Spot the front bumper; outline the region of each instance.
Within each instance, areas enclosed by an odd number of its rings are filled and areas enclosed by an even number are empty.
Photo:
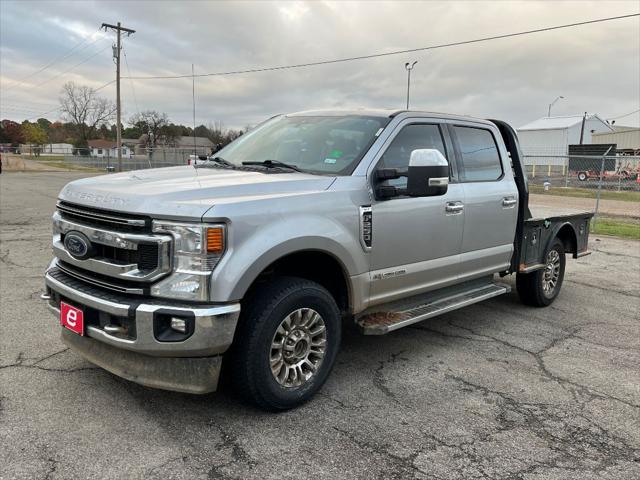
[[[61,300],[90,311],[95,321],[85,327],[85,337],[80,336],[63,329],[62,338],[65,343],[91,362],[119,376],[147,386],[190,393],[205,393],[215,391],[221,366],[222,354],[231,346],[240,311],[240,305],[236,303],[215,306],[180,303],[147,298],[135,299],[128,296],[107,292],[80,281],[53,266],[45,273],[46,295],[49,310],[59,319]],[[159,341],[154,334],[154,322],[157,314],[168,314],[192,316],[194,323],[193,334],[183,341]],[[128,337],[108,333],[102,326],[112,321],[126,323],[135,334]]]

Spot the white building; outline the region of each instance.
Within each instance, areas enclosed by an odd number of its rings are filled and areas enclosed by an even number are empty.
[[[73,150],[73,145],[68,143],[52,143],[48,144],[41,145],[41,155],[68,155],[72,154]]]
[[[544,117],[527,124],[517,129],[521,148],[525,156],[568,155],[568,145],[580,144],[583,115],[575,115],[571,116]],[[597,115],[593,114],[586,117],[582,144],[591,144],[593,134],[614,132],[612,127]],[[566,160],[562,158],[545,159],[544,163],[555,165],[565,164]],[[531,158],[526,158],[525,163],[531,164]]]
[[[97,140],[89,140],[88,145],[90,149],[90,156],[99,158],[108,157],[113,158],[117,157],[117,143],[114,141],[99,139]],[[126,145],[122,145],[122,157],[132,157],[132,151]]]

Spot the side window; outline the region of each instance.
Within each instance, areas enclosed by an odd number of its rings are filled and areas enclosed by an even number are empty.
[[[490,181],[499,179],[503,173],[502,166],[496,143],[492,134],[489,130],[479,128],[455,126],[454,128],[461,153],[462,159],[462,177],[466,182],[483,181]]]
[[[430,124],[415,124],[406,126],[400,131],[386,150],[378,164],[378,168],[404,168],[408,167],[411,153],[415,149],[438,149],[446,159],[447,156],[442,135],[438,125]],[[388,181],[389,184],[398,187],[406,187],[407,178],[401,178]]]

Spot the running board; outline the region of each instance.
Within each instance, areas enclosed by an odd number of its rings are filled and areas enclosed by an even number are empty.
[[[509,293],[512,289],[509,285],[498,283],[491,283],[479,287],[476,285],[472,288],[432,302],[419,304],[402,310],[389,310],[371,311],[356,320],[356,324],[362,329],[362,333],[366,335],[382,335],[401,328],[463,307],[503,294]]]

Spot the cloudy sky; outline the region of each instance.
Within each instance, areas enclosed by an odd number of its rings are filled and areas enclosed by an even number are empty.
[[[115,77],[111,46],[114,34],[97,31],[101,23],[121,23],[137,32],[124,40],[123,76],[161,76],[190,74],[192,62],[198,74],[303,63],[429,46],[632,13],[640,12],[640,1],[552,1],[306,2],[105,1],[0,1],[0,117],[20,120],[44,116],[52,120],[60,117],[56,110],[61,85],[69,80],[99,88]],[[307,109],[343,107],[403,108],[406,94],[405,61],[418,61],[412,76],[412,108],[505,119],[517,127],[547,114],[547,106],[558,94],[566,97],[554,106],[553,115],[597,113],[604,118],[617,117],[640,109],[640,17],[462,46],[321,66],[247,74],[196,78],[196,119],[198,124],[220,121],[233,128],[256,123],[273,114]],[[160,80],[133,80],[122,78],[123,111],[125,120],[139,110],[153,109],[167,113],[173,122],[192,124],[192,79]],[[619,125],[640,125],[640,112],[616,120]],[[115,84],[101,89],[100,94],[115,99]]]

